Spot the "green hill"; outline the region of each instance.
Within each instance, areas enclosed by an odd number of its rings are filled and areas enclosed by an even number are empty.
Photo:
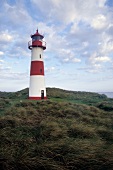
[[[62,100],[74,102],[90,103],[92,102],[94,103],[102,100],[102,101],[107,99],[107,96],[103,94],[101,94],[90,92],[73,91],[64,90],[56,88],[47,88],[47,95],[48,99],[58,100],[62,101]],[[28,88],[15,92],[0,92],[0,98],[15,99],[27,99],[28,97]]]
[[[113,99],[108,99],[105,95],[101,95],[96,93],[84,92],[76,92],[68,91],[60,89],[52,88],[47,88],[47,92],[48,100],[36,101],[28,100],[28,89],[26,89],[13,93],[0,92],[0,140],[1,144],[0,153],[0,160],[1,170],[96,170],[113,170]]]

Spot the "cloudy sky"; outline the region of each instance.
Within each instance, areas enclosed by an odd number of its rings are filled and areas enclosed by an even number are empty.
[[[29,86],[29,79],[31,52],[28,48],[28,41],[31,41],[30,35],[35,33],[36,29],[45,36],[45,40],[47,44],[47,48],[44,52],[45,75],[46,87],[56,87],[70,90],[81,91],[108,92],[113,91],[113,0],[0,0],[0,91],[17,91]]]

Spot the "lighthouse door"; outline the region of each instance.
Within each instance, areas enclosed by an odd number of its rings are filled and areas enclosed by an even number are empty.
[[[41,99],[44,99],[44,90],[41,90]]]

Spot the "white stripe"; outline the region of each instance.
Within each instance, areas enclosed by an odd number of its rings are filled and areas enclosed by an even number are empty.
[[[37,61],[38,60],[39,61],[43,61],[43,49],[39,47],[37,48],[38,47],[33,47],[32,50],[31,57],[31,61]]]
[[[41,75],[31,75],[30,78],[30,84],[29,93],[29,97],[41,97],[41,90],[44,90],[44,97],[46,97],[46,93],[45,82],[45,77]]]

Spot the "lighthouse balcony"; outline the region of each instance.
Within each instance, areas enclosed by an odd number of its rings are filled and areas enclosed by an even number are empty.
[[[41,40],[36,40],[38,41],[29,41],[28,43],[28,47],[31,51],[33,47],[39,47],[43,48],[44,51],[46,48],[46,42]]]

